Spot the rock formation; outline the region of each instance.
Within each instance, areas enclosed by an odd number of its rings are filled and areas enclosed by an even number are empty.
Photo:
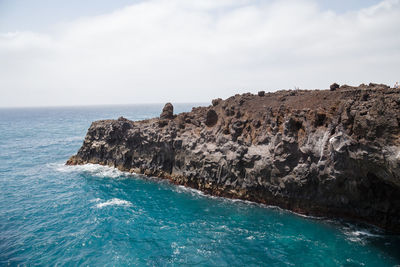
[[[330,89],[331,91],[335,91],[337,89],[341,87],[336,83],[334,83],[330,85]]]
[[[173,113],[173,105],[170,103],[166,103],[163,109],[161,114],[160,115],[160,119],[172,119],[174,118]]]
[[[249,93],[233,96],[225,100],[217,99],[210,106],[193,108],[191,112],[183,113],[173,116],[171,107],[166,105],[160,118],[134,122],[123,118],[93,122],[78,153],[67,161],[69,165],[91,163],[113,166],[122,170],[165,178],[175,183],[198,189],[212,195],[243,199],[277,206],[304,214],[346,218],[371,223],[393,232],[400,233],[400,89],[393,89],[384,85],[370,84],[357,87],[343,85],[333,90],[292,90],[254,95]]]

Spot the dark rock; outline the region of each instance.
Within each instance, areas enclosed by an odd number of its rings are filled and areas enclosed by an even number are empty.
[[[174,183],[192,187],[214,195],[244,199],[288,209],[304,214],[348,218],[377,225],[387,230],[400,234],[400,89],[387,88],[383,85],[372,84],[355,87],[345,85],[335,92],[327,90],[305,91],[279,91],[264,97],[249,94],[237,95],[224,100],[213,101],[213,107],[195,107],[191,112],[174,115],[172,105],[166,105],[160,118],[134,122],[121,117],[117,120],[106,120],[93,122],[78,153],[67,161],[69,165],[93,163],[117,167],[121,170],[137,172],[168,179]]]
[[[265,91],[259,91],[258,94],[258,96],[262,97],[265,96]]]
[[[340,88],[339,84],[335,83],[334,83],[330,85],[330,91],[334,91]]]
[[[225,115],[227,116],[231,116],[235,115],[235,111],[233,106],[229,107],[231,108],[226,108],[225,111]]]
[[[255,120],[253,121],[253,125],[255,128],[259,128],[261,125],[261,124],[260,120]]]
[[[237,120],[239,121],[235,121],[232,125],[233,133],[234,138],[236,138],[241,135],[245,125],[243,121]]]
[[[326,118],[326,114],[324,113],[318,112],[318,110],[315,114],[314,126],[316,127],[323,126],[325,122]]]
[[[169,121],[166,119],[162,119],[164,120],[159,120],[158,122],[158,126],[161,128],[166,126],[166,124],[167,126]]]
[[[302,122],[292,117],[290,117],[286,124],[287,130],[291,132],[296,132],[302,128],[303,127]]]
[[[213,99],[212,101],[212,105],[215,106],[217,106],[220,102],[221,104],[222,99],[220,98],[216,99]]]
[[[174,118],[173,111],[173,105],[170,103],[166,103],[164,107],[160,116],[160,119],[172,119]]]
[[[211,109],[207,112],[205,124],[209,127],[210,127],[214,126],[217,122],[218,120],[218,116],[216,112],[214,111],[216,110]]]

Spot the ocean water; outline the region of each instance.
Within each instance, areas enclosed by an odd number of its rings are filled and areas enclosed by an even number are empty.
[[[13,109],[0,109],[0,266],[14,265],[67,266],[194,266],[394,266],[400,263],[400,236],[388,235],[374,227],[341,221],[303,217],[281,209],[244,202],[206,196],[196,191],[172,185],[165,181],[123,173],[113,169],[95,165],[65,166],[64,162],[79,149],[92,120],[123,117],[135,120],[158,116],[163,105]],[[189,111],[193,105],[175,105],[176,111]]]

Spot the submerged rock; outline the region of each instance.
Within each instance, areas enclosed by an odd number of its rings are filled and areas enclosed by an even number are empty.
[[[174,183],[192,187],[213,195],[244,199],[281,207],[305,214],[349,218],[377,225],[387,230],[400,233],[400,89],[394,89],[381,85],[372,84],[355,87],[346,85],[337,90],[316,90],[280,91],[262,96],[249,94],[237,95],[224,100],[213,101],[213,106],[193,108],[191,112],[174,115],[172,104],[166,104],[160,118],[134,122],[124,118],[92,122],[84,142],[77,154],[69,159],[67,165],[95,163],[117,167],[121,170],[137,172],[169,179]]]

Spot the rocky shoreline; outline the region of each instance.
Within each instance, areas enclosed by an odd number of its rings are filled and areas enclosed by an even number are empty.
[[[133,122],[122,117],[117,120],[105,120],[93,122],[78,153],[67,161],[68,165],[92,163],[116,167],[121,170],[169,179],[173,183],[188,186],[213,195],[253,201],[269,205],[274,205],[307,215],[348,218],[373,224],[391,232],[400,233],[400,90],[379,84],[369,84],[356,87],[332,85],[330,90],[285,90],[272,93],[245,94],[233,96],[225,100],[215,98],[210,106],[193,108],[191,112],[174,115],[172,104],[166,104],[159,118]]]

